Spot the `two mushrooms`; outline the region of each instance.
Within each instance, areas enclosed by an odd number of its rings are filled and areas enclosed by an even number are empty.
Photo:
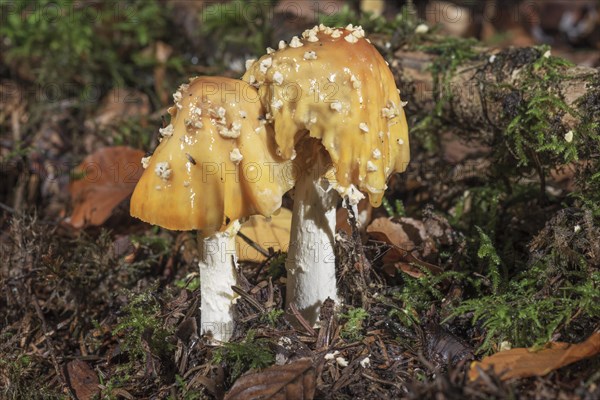
[[[235,296],[231,288],[236,282],[235,235],[246,217],[257,214],[268,217],[280,208],[283,194],[294,186],[294,202],[290,243],[287,261],[286,304],[294,303],[309,322],[316,322],[319,307],[327,297],[337,300],[334,252],[336,209],[340,197],[352,207],[367,194],[373,206],[380,206],[388,177],[393,173],[404,171],[409,160],[407,125],[398,90],[386,62],[364,35],[361,27],[332,28],[321,25],[304,32],[301,38],[295,37],[288,43],[281,41],[278,50],[267,48],[267,54],[256,60],[247,60],[247,70],[241,80],[217,77],[194,77],[174,94],[174,106],[169,109],[172,123],[161,130],[161,142],[152,156],[141,161],[146,169],[135,189],[131,202],[131,215],[171,230],[199,230],[201,296],[201,324],[203,332],[211,332],[215,340],[229,340],[233,325],[232,306]]]

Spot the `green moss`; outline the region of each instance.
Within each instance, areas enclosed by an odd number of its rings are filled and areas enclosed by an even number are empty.
[[[507,340],[515,346],[530,346],[547,342],[558,333],[566,332],[566,328],[575,323],[580,327],[574,331],[592,331],[600,316],[600,271],[598,267],[600,259],[600,248],[594,242],[600,233],[600,221],[588,210],[578,211],[566,210],[558,213],[535,238],[530,246],[532,256],[524,269],[508,277],[499,277],[496,267],[500,261],[490,239],[483,235],[479,252],[481,256],[489,261],[489,268],[484,277],[492,282],[491,290],[481,286],[470,299],[464,301],[454,309],[450,318],[471,313],[474,325],[482,327],[486,337],[479,347],[479,352],[491,352],[502,341]]]
[[[595,216],[600,217],[600,121],[600,73],[588,84],[588,91],[577,103],[578,113],[580,122],[573,133],[574,141],[577,145],[581,161],[578,165],[576,178],[577,188],[572,195],[581,204],[592,211]]]
[[[275,360],[273,351],[269,348],[269,341],[266,339],[255,339],[256,332],[252,330],[248,330],[245,340],[239,343],[230,342],[225,344],[214,352],[213,358],[213,362],[220,363],[225,363],[230,369],[230,382],[234,382],[241,374],[251,369],[262,369],[274,363]]]
[[[350,308],[347,313],[340,314],[340,318],[345,321],[340,332],[340,336],[345,339],[351,341],[357,341],[362,339],[363,335],[362,333],[364,320],[368,317],[368,313],[362,308]]]
[[[261,316],[261,321],[265,322],[271,326],[272,327],[276,327],[278,322],[280,318],[285,312],[284,310],[278,309],[274,309],[269,311],[262,315]]]
[[[139,294],[132,295],[129,303],[124,309],[125,313],[113,331],[113,336],[120,336],[122,341],[122,349],[129,354],[131,361],[138,361],[145,362],[148,356],[151,354],[160,358],[168,358],[175,347],[166,339],[173,333],[164,327],[161,316],[161,308],[156,296],[150,290]]]
[[[428,70],[431,74],[433,79],[432,97],[437,99],[433,111],[422,116],[417,124],[411,128],[411,133],[423,146],[427,150],[432,152],[439,148],[439,132],[444,126],[443,111],[452,100],[452,94],[450,88],[451,81],[459,67],[469,61],[483,57],[475,48],[479,43],[477,40],[435,36],[431,35],[427,37],[430,42],[426,44],[415,44],[411,46],[414,50],[421,51],[436,55]]]
[[[194,291],[198,289],[200,286],[200,280],[197,273],[190,273],[192,274],[188,274],[185,278],[179,279],[174,281],[174,285],[179,288],[186,289],[190,291]]]
[[[390,217],[402,217],[406,216],[406,213],[403,202],[399,199],[394,199],[393,208],[389,201],[385,196],[382,201],[382,205]]]
[[[202,392],[197,389],[188,389],[187,385],[183,377],[176,375],[175,380],[175,388],[177,392],[169,395],[168,400],[197,400],[204,399],[207,397]]]
[[[260,0],[253,2],[250,7],[245,1],[235,0],[230,2],[210,4],[203,8],[201,19],[201,31],[209,40],[213,40],[218,45],[212,61],[225,61],[226,55],[236,48],[240,48],[254,56],[259,56],[263,54],[267,46],[272,46],[273,26],[271,17],[275,2],[271,0]]]
[[[566,69],[572,65],[565,60],[557,57],[549,56],[550,49],[546,46],[542,46],[536,49],[537,59],[524,65],[521,74],[524,78],[517,86],[510,89],[518,92],[521,100],[517,106],[516,113],[504,131],[503,135],[509,150],[515,159],[518,167],[536,165],[541,168],[578,160],[577,140],[569,141],[565,139],[566,131],[561,130],[559,121],[560,117],[566,114],[577,117],[576,111],[569,107],[561,96],[557,83],[567,79]]]
[[[490,238],[480,227],[476,227],[479,234],[480,245],[477,254],[478,258],[487,261],[487,275],[490,279],[492,286],[492,291],[495,295],[498,291],[500,283],[500,278],[499,267],[501,266],[502,262],[495,249]]]
[[[434,275],[426,269],[413,265],[415,268],[419,269],[422,275],[417,278],[404,274],[401,275],[402,281],[392,292],[392,297],[394,300],[394,309],[389,316],[398,318],[402,324],[409,327],[416,323],[419,323],[422,315],[430,308],[432,304],[439,304],[445,296],[444,292],[444,288],[450,282],[459,282],[466,279],[464,274],[456,271],[446,271],[438,275]]]
[[[280,253],[273,257],[270,261],[268,265],[268,273],[274,281],[275,280],[286,275],[285,263],[287,258],[287,253]]]

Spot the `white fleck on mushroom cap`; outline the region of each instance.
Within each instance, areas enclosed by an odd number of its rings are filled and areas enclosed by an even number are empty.
[[[277,144],[283,157],[290,159],[299,143],[307,136],[319,139],[331,158],[335,175],[335,188],[343,193],[353,185],[369,195],[370,201],[374,206],[380,205],[389,175],[395,172],[404,172],[410,159],[407,122],[393,75],[383,57],[365,38],[363,28],[350,26],[338,29],[322,26],[307,30],[295,45],[277,50],[249,64],[243,79],[258,88],[261,99],[272,119]]]
[[[131,201],[131,215],[147,222],[173,230],[201,230],[205,236],[226,228],[226,217],[233,221],[254,214],[269,216],[281,206],[282,195],[294,184],[287,178],[291,161],[287,161],[276,155],[276,147],[271,127],[263,121],[265,112],[260,103],[256,89],[241,80],[217,77],[201,77],[192,79],[189,85],[181,87],[175,99],[175,106],[169,109],[172,129],[168,129],[150,159],[145,158],[145,170],[134,191]]]

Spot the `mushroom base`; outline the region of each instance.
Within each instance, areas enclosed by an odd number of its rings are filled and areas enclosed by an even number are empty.
[[[236,284],[236,270],[237,262],[235,238],[240,226],[239,222],[235,220],[226,231],[216,233],[208,237],[198,237],[198,243],[200,254],[200,260],[199,264],[200,274],[201,304],[201,333],[211,333],[214,341],[228,341],[232,334],[234,322],[232,312],[234,293],[231,287]]]
[[[336,207],[339,196],[337,192],[326,179],[320,178],[319,167],[315,166],[312,170],[306,171],[298,177],[295,188],[290,243],[286,265],[287,272],[286,297],[286,305],[294,303],[302,315],[309,323],[313,324],[318,320],[320,306],[328,297],[337,302],[334,247],[335,241],[336,215]]]

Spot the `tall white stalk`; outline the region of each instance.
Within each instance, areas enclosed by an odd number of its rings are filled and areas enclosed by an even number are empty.
[[[337,302],[334,247],[335,241],[336,215],[336,207],[339,196],[326,179],[321,177],[318,162],[312,169],[299,174],[295,187],[290,243],[286,265],[287,270],[286,299],[286,304],[294,303],[307,321],[313,325],[317,320],[321,304],[329,297]]]
[[[235,221],[223,232],[219,232],[205,238],[198,236],[198,242],[200,253],[200,260],[199,264],[200,274],[201,302],[201,333],[211,332],[215,341],[227,342],[232,335],[234,322],[232,312],[234,293],[231,287],[236,284],[237,268],[235,237],[240,227],[239,221]]]

